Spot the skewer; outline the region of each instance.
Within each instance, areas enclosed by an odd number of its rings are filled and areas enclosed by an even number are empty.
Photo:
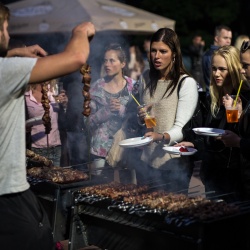
[[[199,185],[195,186],[194,186],[187,189],[184,189],[176,191],[173,193],[177,193],[189,190],[190,189],[191,189],[201,186]]]
[[[214,196],[208,197],[206,198],[211,199],[212,199],[225,196],[235,194],[235,192],[230,192],[232,193],[227,193]],[[215,191],[211,191],[209,192],[214,192],[215,194]]]
[[[164,183],[166,184],[161,184],[153,186],[148,188],[149,190],[152,189],[153,189],[164,186],[171,184],[172,183]]]

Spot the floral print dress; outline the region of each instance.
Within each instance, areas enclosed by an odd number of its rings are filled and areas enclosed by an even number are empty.
[[[126,85],[122,90],[115,94],[112,94],[104,90],[105,81],[103,78],[96,81],[95,83],[91,84],[90,92],[91,100],[90,106],[91,110],[91,113],[87,120],[86,125],[89,126],[89,130],[91,134],[90,153],[99,157],[105,158],[108,152],[111,147],[113,141],[113,137],[118,130],[122,127],[123,122],[126,117],[127,107],[132,98],[130,95],[132,92],[135,81],[131,78],[125,77],[126,81]],[[115,98],[120,99],[121,107],[119,111],[115,112],[110,112],[110,99]]]

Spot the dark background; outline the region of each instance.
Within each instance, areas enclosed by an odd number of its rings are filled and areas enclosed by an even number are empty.
[[[198,0],[159,0],[155,1],[149,0],[117,0],[120,2],[134,6],[151,12],[163,16],[176,20],[175,30],[180,38],[183,47],[186,47],[190,42],[193,35],[199,32],[203,37],[208,47],[213,41],[213,37],[214,27],[221,24],[229,26],[233,32],[233,42],[238,35],[243,34],[250,35],[250,24],[248,19],[248,15],[250,12],[250,0],[210,0],[206,1]],[[17,1],[15,0],[3,0],[2,3],[7,4]],[[134,38],[135,40],[140,42],[140,38]]]
[[[232,45],[233,44],[237,36],[243,34],[250,36],[250,24],[248,20],[248,16],[250,12],[250,0],[210,0],[206,1],[198,0],[158,0],[154,1],[150,0],[117,0],[117,1],[172,19],[176,20],[175,30],[179,37],[181,43],[183,56],[185,54],[194,34],[201,34],[205,43],[205,49],[207,48],[213,43],[214,29],[217,25],[223,24],[228,26],[232,29],[233,35]],[[92,69],[92,78],[93,80],[99,77],[100,68],[103,48],[110,42],[119,42],[123,47],[127,48],[132,44],[138,45],[143,52],[143,41],[146,36],[144,35],[124,35],[123,33],[111,32],[105,32],[99,32],[94,38],[91,44],[92,50],[93,52],[89,58],[89,63],[94,66]],[[49,53],[56,53],[62,50],[69,38],[70,34],[65,34],[60,33],[56,34],[51,34],[16,36],[11,35],[12,40],[20,40],[27,45],[32,45],[36,43],[40,45]],[[18,1],[14,0],[3,0],[2,3],[7,4]]]
[[[250,35],[250,24],[248,18],[250,11],[250,0],[210,0],[206,1],[198,0],[159,0],[155,1],[149,0],[116,0],[119,2],[125,3],[141,9],[149,11],[153,13],[173,19],[176,21],[175,30],[179,37],[183,48],[187,47],[195,33],[198,33],[202,35],[206,43],[207,48],[213,41],[213,37],[214,27],[221,24],[229,26],[233,32],[233,42],[238,35],[243,34]],[[144,37],[133,37],[131,41],[140,44]],[[7,4],[14,2],[17,0],[2,1],[2,3]]]

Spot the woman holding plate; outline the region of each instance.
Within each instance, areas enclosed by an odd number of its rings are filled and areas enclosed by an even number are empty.
[[[125,52],[120,44],[110,44],[106,49],[105,47],[103,64],[106,75],[95,82],[91,83],[90,92],[91,101],[90,103],[91,113],[86,122],[86,126],[89,128],[91,140],[90,145],[91,160],[95,160],[99,167],[103,166],[113,144],[114,138],[119,137],[119,141],[123,139],[123,135],[122,126],[126,120],[133,116],[128,109],[129,104],[135,105],[132,109],[134,112],[134,124],[137,124],[136,114],[136,104],[130,100],[132,100],[131,94],[134,88],[135,81],[131,78],[126,76],[126,69],[127,61]],[[109,162],[115,162],[112,158],[118,155],[109,155]],[[119,144],[113,146],[119,150]],[[133,126],[132,120],[129,126]]]
[[[177,191],[182,190],[187,193],[192,172],[192,168],[190,163],[188,157],[181,157],[175,154],[169,154],[162,149],[164,145],[171,146],[177,141],[183,140],[182,128],[189,120],[192,116],[196,106],[198,98],[197,83],[192,77],[190,77],[183,64],[179,40],[177,35],[172,29],[162,28],[155,32],[152,36],[150,44],[150,70],[146,71],[141,78],[140,103],[146,105],[138,108],[138,122],[144,127],[145,119],[149,116],[148,111],[153,110],[155,115],[156,123],[153,128],[147,128],[144,136],[153,138],[153,142],[143,148],[143,152],[141,158],[143,164],[138,164],[139,172],[144,174],[145,179],[155,178],[159,182],[166,185],[165,188],[169,191]],[[178,94],[178,85],[183,77],[186,77],[181,84],[180,90]]]
[[[250,96],[249,85],[242,77],[240,71],[241,67],[238,49],[232,46],[224,46],[215,51],[212,57],[212,71],[210,87],[210,111],[208,114],[205,124],[206,127],[225,130],[230,130],[237,133],[238,129],[238,123],[228,123],[226,117],[226,107],[233,105],[233,100],[230,96],[235,96],[239,87],[242,78],[243,81],[242,89],[236,105],[239,112],[239,118],[243,107],[244,108]],[[225,194],[234,193],[231,195],[225,195],[224,199],[233,200],[238,199],[240,182],[240,155],[239,148],[233,147],[226,147],[218,137],[209,136],[204,137],[205,147],[201,168],[201,177],[204,184],[206,192],[215,191],[215,194]]]

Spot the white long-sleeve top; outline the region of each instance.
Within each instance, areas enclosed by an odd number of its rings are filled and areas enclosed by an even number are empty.
[[[151,103],[155,103],[154,108],[157,124],[155,128],[154,127],[154,132],[163,133],[168,133],[170,136],[170,141],[168,145],[174,144],[174,141],[179,141],[183,140],[183,136],[182,129],[185,124],[190,120],[193,114],[197,104],[198,98],[198,92],[197,85],[196,81],[192,78],[188,76],[182,83],[179,93],[179,99],[178,96],[178,88],[176,87],[173,93],[169,96],[165,95],[163,99],[162,97],[171,81],[161,80],[158,81],[156,90],[153,97],[151,98],[148,91],[144,92],[142,96],[142,103],[148,104]],[[163,167],[163,165],[166,165],[169,160],[178,156],[171,155],[165,152],[162,148],[162,143],[158,144],[155,142],[144,148],[142,156],[142,160],[146,162],[153,167],[158,168]]]

